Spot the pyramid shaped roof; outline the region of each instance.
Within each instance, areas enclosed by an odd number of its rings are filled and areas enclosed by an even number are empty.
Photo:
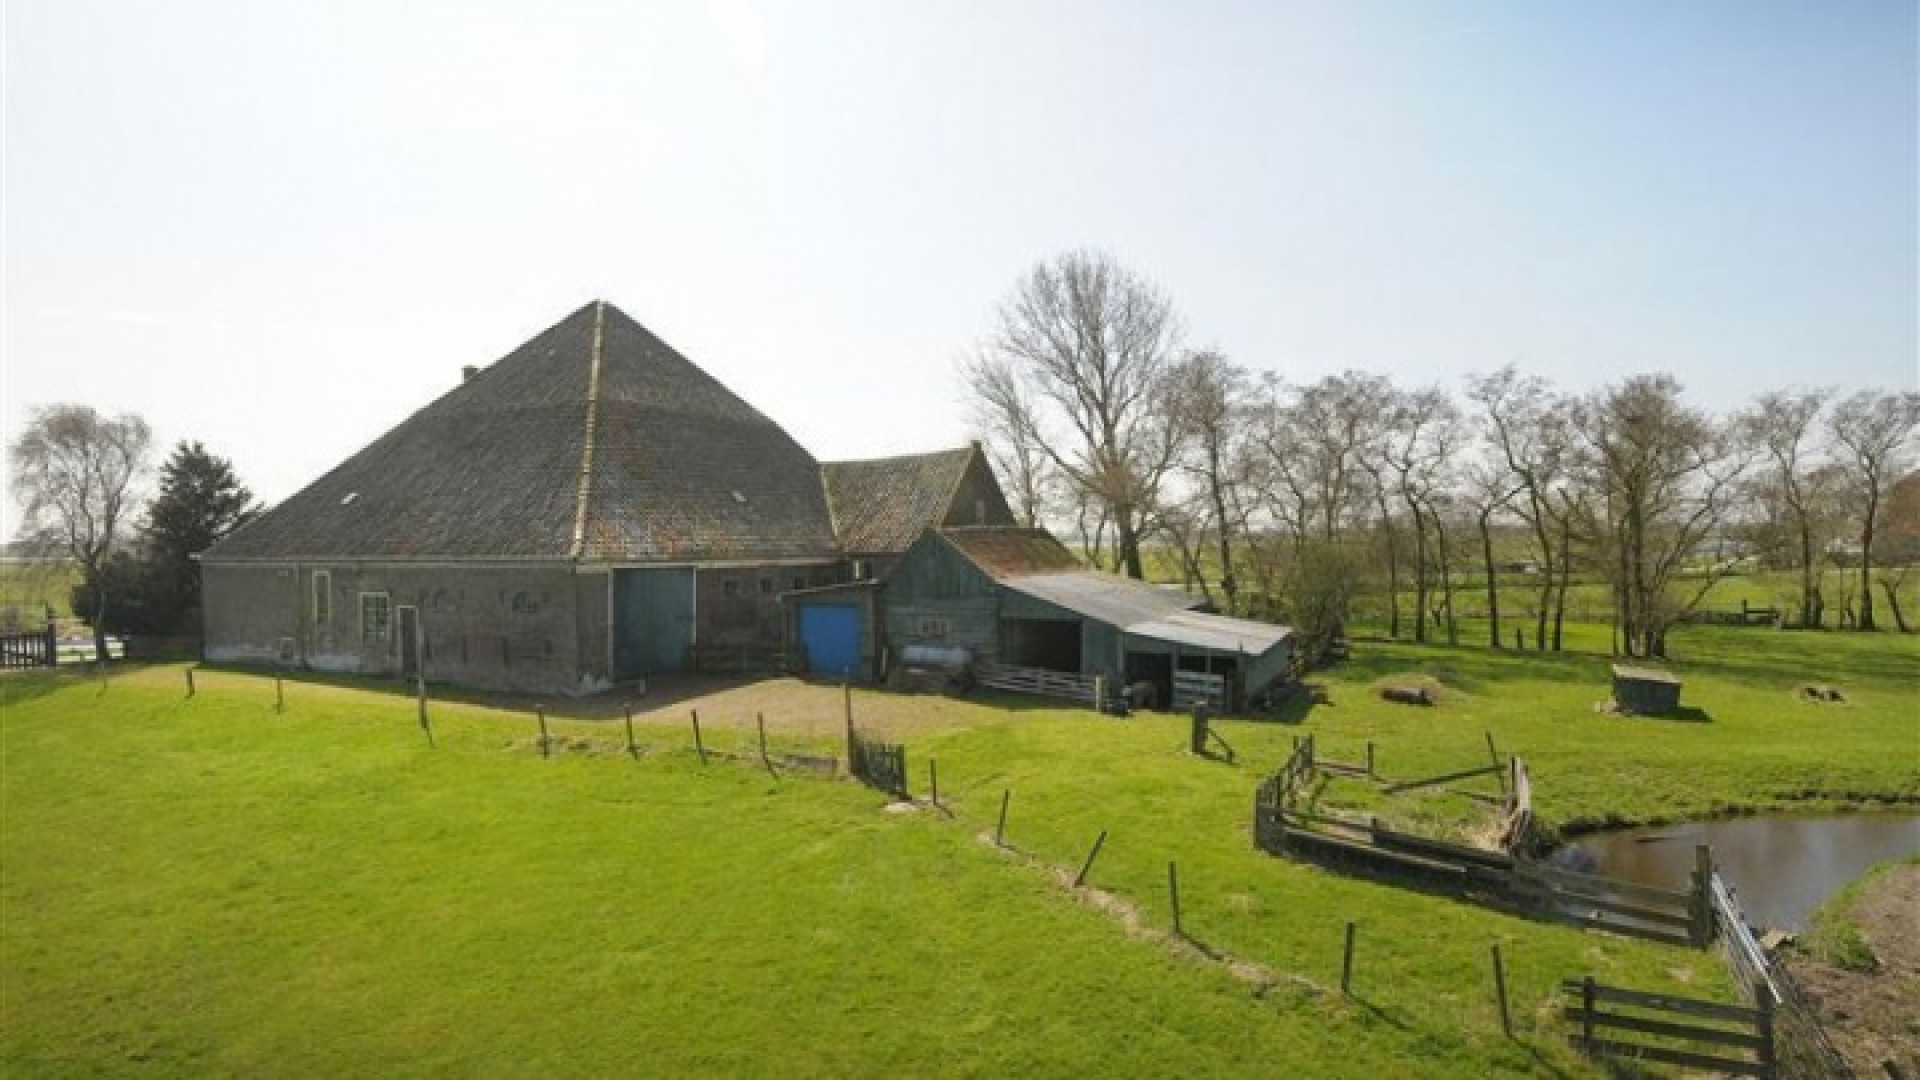
[[[611,304],[588,304],[419,411],[312,484],[212,548],[205,559],[578,559],[616,563],[831,558],[837,550],[816,461],[782,429]]]

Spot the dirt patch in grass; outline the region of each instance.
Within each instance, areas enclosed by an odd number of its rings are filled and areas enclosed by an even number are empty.
[[[1858,931],[1859,940],[1871,951],[1873,964],[1850,962],[1846,968],[1794,950],[1785,954],[1787,967],[1805,990],[1837,1048],[1861,1076],[1881,1076],[1888,1060],[1904,1069],[1904,1075],[1920,1077],[1920,931],[1920,863],[1908,863],[1890,869],[1868,881],[1842,918]],[[1874,971],[1847,970],[1871,966]]]

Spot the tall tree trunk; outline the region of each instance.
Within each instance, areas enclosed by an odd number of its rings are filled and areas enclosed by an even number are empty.
[[[1889,609],[1895,621],[1897,630],[1902,634],[1911,633],[1910,627],[1900,603],[1896,583],[1883,579],[1879,582],[1885,593]]]
[[[1397,531],[1393,526],[1386,501],[1383,495],[1379,500],[1381,516],[1381,526],[1385,534],[1387,550],[1389,612],[1389,638],[1397,640],[1400,634],[1400,608],[1398,600],[1398,564]]]
[[[1873,598],[1871,586],[1872,548],[1876,532],[1877,496],[1870,496],[1864,517],[1861,539],[1859,582],[1860,586],[1860,604],[1857,628],[1862,631],[1872,631],[1876,629]]]
[[[1570,584],[1572,559],[1570,543],[1572,526],[1570,516],[1562,522],[1562,537],[1559,553],[1558,582],[1553,604],[1554,610],[1551,650],[1557,653],[1563,651],[1563,636],[1567,595]]]
[[[1432,516],[1436,534],[1437,552],[1442,609],[1448,646],[1458,646],[1458,627],[1455,613],[1453,589],[1451,574],[1451,551],[1444,522],[1437,511]]]
[[[1415,502],[1409,498],[1408,507],[1413,519],[1415,546],[1413,565],[1415,596],[1415,617],[1414,638],[1416,642],[1424,643],[1428,640],[1427,603],[1429,588],[1426,526],[1423,515]]]
[[[1496,650],[1502,648],[1502,643],[1496,572],[1490,528],[1491,506],[1481,512],[1478,520],[1480,536],[1482,541],[1483,566],[1486,577],[1486,587],[1489,623],[1490,645]]]
[[[107,641],[106,618],[108,611],[108,596],[104,581],[100,579],[100,575],[96,575],[95,598],[92,626],[96,661],[102,663],[109,660]]]
[[[1131,506],[1117,506],[1114,514],[1119,546],[1119,562],[1127,576],[1137,580],[1144,580],[1144,571],[1140,549],[1140,540],[1137,523],[1133,520],[1134,512]]]
[[[1801,564],[1801,602],[1800,623],[1804,628],[1817,629],[1821,620],[1818,580],[1813,552],[1812,533],[1805,514],[1801,514],[1799,531]]]

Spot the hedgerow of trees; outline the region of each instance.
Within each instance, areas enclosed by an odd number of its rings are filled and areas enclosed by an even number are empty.
[[[261,511],[228,462],[195,442],[181,442],[160,468],[158,491],[140,515],[143,483],[151,471],[152,435],[146,421],[132,414],[109,418],[84,405],[62,404],[38,410],[9,448],[12,480],[23,510],[23,540],[39,558],[73,563],[80,571],[70,605],[93,629],[96,658],[106,660],[108,634],[193,635],[200,631],[199,567],[194,557]]]
[[[961,367],[977,426],[1020,514],[1076,536],[1091,563],[1142,578],[1149,548],[1168,550],[1183,580],[1227,612],[1288,620],[1312,648],[1339,633],[1360,594],[1377,597],[1390,634],[1458,643],[1463,607],[1477,601],[1491,646],[1560,650],[1574,583],[1603,582],[1611,601],[1615,652],[1634,657],[1664,657],[1669,633],[1725,575],[1763,566],[1798,571],[1792,624],[1876,629],[1875,584],[1900,631],[1909,629],[1898,586],[1919,553],[1903,528],[1889,542],[1884,517],[1891,488],[1914,467],[1920,392],[1866,389],[1841,399],[1821,387],[1769,390],[1735,415],[1719,417],[1692,405],[1670,374],[1635,375],[1577,395],[1509,365],[1468,379],[1461,388],[1399,385],[1383,375],[1350,371],[1302,383],[1247,369],[1215,349],[1188,349],[1170,296],[1103,252],[1074,251],[1043,261],[1021,278],[997,310],[991,332]],[[1846,567],[1848,585],[1827,596],[1823,569]]]

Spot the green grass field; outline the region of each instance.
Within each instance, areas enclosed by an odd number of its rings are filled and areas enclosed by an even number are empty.
[[[190,701],[178,665],[132,670],[103,686],[74,676],[8,675],[0,747],[0,1074],[41,1076],[157,1075],[1184,1076],[1605,1075],[1566,1049],[1554,986],[1586,972],[1635,987],[1723,997],[1729,990],[1717,957],[1498,915],[1463,903],[1339,877],[1251,850],[1252,788],[1310,730],[1326,755],[1357,758],[1372,738],[1382,771],[1405,777],[1484,761],[1484,731],[1530,762],[1544,812],[1563,821],[1650,820],[1753,807],[1920,799],[1913,644],[1901,639],[1700,630],[1681,668],[1694,723],[1596,716],[1606,661],[1593,657],[1508,658],[1466,649],[1369,646],[1324,676],[1332,701],[1291,723],[1226,721],[1236,764],[1189,757],[1182,718],[1145,714],[1122,720],[1013,700],[961,707],[905,737],[918,795],[935,756],[945,813],[887,813],[875,793],[845,781],[769,776],[750,760],[700,764],[681,725],[641,726],[642,757],[626,757],[618,720],[554,720],[572,750],[542,761],[524,714],[436,703],[434,749],[421,738],[410,699],[383,689],[288,683],[288,710],[276,715],[271,679],[202,670]],[[1468,827],[1471,802],[1439,794],[1382,808],[1437,829]],[[1413,673],[1437,679],[1447,696],[1426,711],[1381,703],[1375,685]],[[1505,954],[1517,1039],[1502,1036],[1487,955],[1496,942]],[[1791,691],[1815,667],[1850,693],[1849,705],[1800,705]],[[1178,861],[1184,926],[1201,948],[1168,940],[1167,861]],[[1337,992],[1345,921],[1359,924],[1352,1001]],[[1110,833],[1085,891],[1067,885],[1100,829]],[[1007,790],[1009,854],[986,843]],[[805,734],[776,736],[777,748],[819,744]],[[879,696],[856,693],[856,712],[876,710]]]

